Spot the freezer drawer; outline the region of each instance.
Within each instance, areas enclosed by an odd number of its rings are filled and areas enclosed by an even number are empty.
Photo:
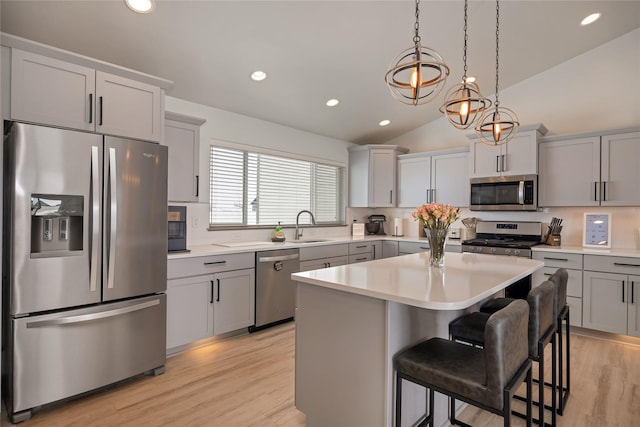
[[[164,365],[165,361],[166,321],[166,295],[162,294],[82,309],[12,320],[13,344],[14,348],[12,362],[12,406],[9,410],[12,414],[104,386]]]

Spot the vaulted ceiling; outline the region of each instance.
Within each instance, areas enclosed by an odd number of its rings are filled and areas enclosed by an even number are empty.
[[[96,1],[20,1],[2,0],[0,4],[1,31],[171,80],[175,83],[167,95],[355,143],[377,143],[385,141],[441,117],[438,109],[444,93],[431,103],[415,107],[402,104],[392,98],[384,82],[384,75],[392,59],[402,50],[412,46],[416,6],[412,0],[371,1],[198,1],[159,0],[152,14],[131,13],[122,0]],[[509,0],[500,2],[500,85],[503,89],[640,27],[640,1],[521,1]],[[446,87],[459,83],[462,75],[463,19],[463,1],[423,1],[420,5],[420,31],[423,44],[437,50],[452,69]],[[485,96],[493,97],[495,82],[495,1],[474,0],[469,2],[468,74],[475,75]],[[602,18],[591,26],[581,27],[580,20],[594,11],[602,12]],[[258,69],[268,72],[268,78],[259,84],[249,78],[250,73]],[[324,103],[331,98],[340,99],[339,106],[329,108]],[[381,127],[377,124],[384,119],[392,121],[389,126]]]

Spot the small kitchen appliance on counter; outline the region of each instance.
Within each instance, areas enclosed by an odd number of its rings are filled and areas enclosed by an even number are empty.
[[[368,217],[369,224],[379,224],[376,231],[376,226],[367,226],[367,231],[369,234],[382,235],[386,235],[385,231],[384,233],[383,223],[386,222],[386,216],[379,214],[373,214]]]
[[[187,249],[187,223],[186,206],[168,206],[168,253],[185,252],[190,252]]]

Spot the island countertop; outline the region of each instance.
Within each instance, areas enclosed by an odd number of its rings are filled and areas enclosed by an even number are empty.
[[[384,300],[432,310],[454,310],[465,309],[499,292],[510,284],[527,276],[544,266],[543,262],[526,258],[466,253],[445,253],[445,268],[429,268],[428,252],[425,252],[378,260],[291,274],[294,281],[305,283]]]

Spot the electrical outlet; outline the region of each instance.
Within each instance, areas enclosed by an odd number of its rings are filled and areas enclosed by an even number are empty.
[[[232,239],[235,240],[239,240],[240,238],[240,233],[236,232],[232,234]]]
[[[191,224],[192,228],[197,228],[198,226],[199,220],[198,222],[198,217],[195,217],[195,216],[191,218]]]

